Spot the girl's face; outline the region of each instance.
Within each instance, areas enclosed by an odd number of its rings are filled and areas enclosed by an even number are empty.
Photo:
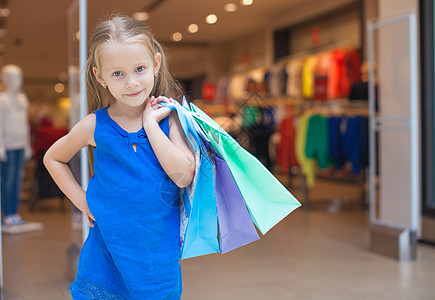
[[[153,57],[147,46],[138,42],[133,43],[116,43],[105,47],[100,50],[100,70],[94,67],[93,71],[99,83],[106,86],[117,101],[131,107],[137,107],[142,105],[149,97],[154,85],[155,75],[158,71],[160,66],[161,55],[158,53]]]

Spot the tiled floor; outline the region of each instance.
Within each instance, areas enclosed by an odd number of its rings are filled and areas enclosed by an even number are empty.
[[[408,299],[435,299],[435,247],[419,244],[417,261],[403,263],[372,253],[368,250],[369,244],[368,217],[364,209],[348,206],[343,210],[335,201],[332,209],[325,208],[308,210],[298,209],[258,241],[224,255],[216,254],[203,257],[188,259],[182,262],[184,287],[183,298],[187,300],[220,299],[317,299],[328,300],[353,299],[387,300]],[[4,267],[4,300],[57,300],[70,299],[68,288],[70,281],[67,250],[73,241],[80,242],[81,233],[71,229],[71,216],[69,210],[61,212],[58,201],[42,201],[33,214],[28,211],[26,205],[22,205],[22,214],[28,219],[44,222],[46,227],[44,231],[17,235],[3,235]],[[342,194],[355,192],[342,186],[340,190]],[[319,196],[326,197],[323,192]]]

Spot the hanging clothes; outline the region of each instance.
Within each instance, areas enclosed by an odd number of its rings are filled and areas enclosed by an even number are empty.
[[[298,98],[302,97],[302,72],[304,64],[304,61],[301,59],[293,59],[288,62],[286,66],[286,71],[288,75],[287,82],[286,96],[293,98]]]
[[[346,128],[346,120],[342,117],[335,116],[331,116],[328,120],[329,147],[329,155],[335,168],[337,169],[341,169],[346,161],[346,157],[343,148],[343,140]]]
[[[281,82],[282,78],[283,77],[279,75],[282,69],[282,67],[276,66],[272,66],[270,70],[269,83],[269,95],[272,97],[278,97],[282,95],[281,92],[283,83]]]
[[[279,89],[279,94],[283,96],[284,95],[286,94],[288,79],[288,74],[285,66],[282,66],[279,71],[278,73]]]
[[[216,98],[217,102],[218,103],[222,103],[224,104],[228,102],[228,92],[229,78],[226,76],[224,76],[220,78],[217,84]]]
[[[295,144],[296,130],[294,124],[294,118],[290,115],[283,119],[279,126],[280,140],[278,144],[277,151],[277,163],[281,168],[281,172],[286,175],[289,171],[289,167],[298,165],[297,158],[296,160]]]
[[[306,155],[306,150],[307,132],[309,119],[311,118],[310,114],[306,113],[299,117],[297,124],[295,144],[296,153],[296,157],[299,164],[302,172],[305,177],[307,186],[312,187],[315,182],[315,175],[318,167],[316,159],[308,158]]]
[[[272,134],[275,130],[276,123],[273,114],[273,109],[269,107],[260,107],[248,105],[244,107],[242,117],[243,115],[242,127],[249,138],[252,154],[258,158],[270,170],[272,166],[269,151],[269,141]]]
[[[343,148],[346,156],[351,163],[352,167],[353,174],[360,174],[361,168],[368,167],[368,118],[364,116],[355,116],[349,118],[347,124],[346,132],[344,137],[344,141]]]
[[[230,99],[234,100],[234,99],[238,100],[243,98],[245,94],[247,79],[247,75],[245,74],[234,74],[231,78],[229,83],[228,90],[228,95]]]
[[[302,91],[303,97],[308,98],[312,98],[314,90],[314,67],[316,63],[316,59],[314,56],[310,56],[305,60],[302,72]]]
[[[306,156],[310,158],[316,159],[318,163],[320,168],[326,168],[330,165],[331,161],[329,155],[329,149],[328,126],[328,119],[321,115],[314,115],[309,119],[307,131],[307,136],[305,152]]]
[[[253,127],[257,125],[257,120],[259,117],[260,112],[259,108],[255,106],[250,106],[248,105],[243,108],[242,115],[242,122],[241,126],[248,129]]]
[[[319,54],[319,58],[314,68],[314,83],[313,100],[322,100],[324,101],[328,99],[328,96],[327,92],[328,88],[328,72],[330,61],[330,55],[327,51],[326,53]]]
[[[350,82],[350,87],[354,83],[360,80],[361,76],[361,54],[359,50],[354,49],[350,49],[347,53],[346,59],[347,73],[347,77],[349,78]]]

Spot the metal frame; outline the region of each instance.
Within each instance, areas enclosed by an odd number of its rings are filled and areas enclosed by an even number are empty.
[[[72,21],[74,15],[79,9],[79,30],[80,34],[79,45],[79,67],[80,101],[80,119],[84,118],[87,113],[86,77],[85,68],[86,70],[87,52],[87,0],[73,0],[68,10],[68,47],[69,51],[68,56],[68,62],[69,66],[74,65],[73,52],[73,48],[72,37],[74,33]],[[88,157],[86,148],[82,148],[80,152],[81,187],[85,190],[87,189],[89,173]],[[83,231],[82,233],[84,242],[85,241],[89,231],[89,227],[84,216],[82,217]],[[69,82],[71,85],[71,80]]]
[[[370,21],[367,23],[369,68],[369,113],[370,117],[369,128],[370,149],[369,150],[369,189],[370,211],[370,220],[372,224],[400,229],[408,229],[413,232],[417,232],[419,227],[420,173],[420,159],[418,100],[418,85],[417,78],[418,74],[417,55],[417,42],[416,21],[415,12],[412,11],[405,15],[385,20]],[[403,22],[409,22],[409,34],[410,84],[410,118],[387,118],[377,117],[375,107],[375,85],[374,62],[374,31],[389,26]],[[396,224],[379,220],[376,215],[376,133],[385,130],[410,130],[411,181],[411,188],[411,224],[410,228],[405,228],[401,225]]]
[[[435,175],[434,170],[435,165],[434,120],[434,30],[434,0],[419,0],[420,5],[419,10],[421,12],[419,17],[420,27],[420,35],[421,39],[420,44],[421,90],[421,104],[424,109],[422,112],[422,120],[421,124],[422,132],[422,159],[425,163],[422,166],[422,182],[423,186],[422,205],[422,210],[423,218],[427,217],[431,219],[435,218],[435,208],[432,203],[435,199],[434,188]],[[423,222],[423,233],[424,231],[424,220]]]
[[[80,81],[80,115],[81,119],[85,117],[87,113],[87,105],[86,82],[86,76],[87,46],[87,0],[79,0],[79,30],[80,34],[79,47],[79,59]],[[86,148],[82,148],[80,153],[81,163],[81,184],[82,188],[86,191],[88,185],[89,173],[88,157]],[[83,231],[83,240],[86,239],[89,232],[89,226],[86,221],[84,214],[82,217]]]

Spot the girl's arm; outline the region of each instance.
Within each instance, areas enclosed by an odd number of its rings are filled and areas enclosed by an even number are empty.
[[[77,208],[85,214],[87,223],[92,227],[94,218],[89,210],[86,200],[86,194],[85,192],[75,179],[70,169],[67,164],[79,150],[88,145],[96,146],[93,137],[96,121],[95,114],[90,114],[84,118],[73,127],[69,133],[54,143],[48,150],[44,156],[43,160],[44,164],[52,177],[61,190],[73,203]]]
[[[166,97],[152,98],[148,103],[144,112],[144,117],[143,124],[149,140],[155,154],[165,172],[178,187],[183,188],[190,184],[193,178],[195,167],[195,162],[193,154],[183,131],[177,115],[175,111],[169,114],[169,139],[163,132],[157,123],[167,115],[170,109],[163,107],[155,109],[151,107],[161,101],[168,101]]]

